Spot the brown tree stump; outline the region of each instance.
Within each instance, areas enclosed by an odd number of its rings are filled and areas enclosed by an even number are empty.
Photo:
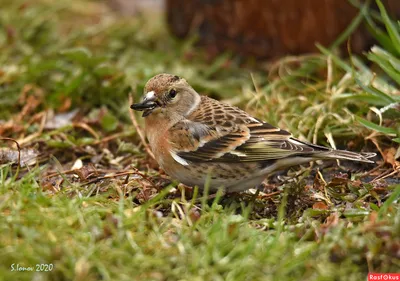
[[[345,29],[359,11],[346,0],[212,0],[167,0],[166,6],[168,23],[172,33],[179,37],[185,37],[192,32],[197,32],[200,38],[200,43],[219,52],[229,50],[242,55],[250,55],[263,58],[268,58],[291,54],[299,54],[317,51],[314,43],[318,42],[326,46],[330,45]],[[371,37],[363,27],[353,34],[351,42],[353,51],[358,52],[366,49],[371,43]],[[400,16],[400,0],[386,0],[385,3],[387,8],[392,15]]]

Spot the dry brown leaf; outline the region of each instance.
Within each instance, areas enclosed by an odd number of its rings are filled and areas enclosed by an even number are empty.
[[[72,102],[71,98],[69,97],[64,97],[61,105],[58,110],[58,111],[63,112],[65,112],[71,108]]]
[[[349,181],[349,179],[345,178],[340,178],[336,177],[332,179],[327,186],[330,187],[342,186],[346,185]]]
[[[37,157],[39,154],[36,150],[32,149],[21,149],[20,154],[20,166],[23,167],[34,165],[37,161]],[[8,148],[0,148],[0,164],[4,164],[13,163],[17,164],[18,163],[19,151]]]
[[[325,223],[321,224],[320,229],[319,229],[322,234],[326,234],[331,228],[337,226],[337,225],[339,221],[339,214],[335,212],[336,213],[333,213],[327,217]]]
[[[195,222],[199,220],[201,216],[200,212],[196,209],[195,208],[191,208],[189,212],[189,217],[192,222]]]
[[[328,206],[323,202],[318,202],[314,203],[312,207],[313,209],[326,210],[328,209]]]
[[[1,122],[0,120],[0,136],[6,136],[10,133],[13,134],[17,134],[23,131],[24,129],[23,125],[17,124],[12,120],[8,120],[7,122]]]
[[[397,151],[396,148],[392,147],[389,148],[384,150],[382,155],[385,162],[385,163],[389,163],[395,170],[395,168],[400,166],[400,163],[397,161],[396,160],[395,156]]]
[[[17,122],[23,120],[25,117],[30,115],[30,113],[34,112],[37,107],[43,102],[44,93],[42,89],[35,86],[35,85],[27,84],[29,85],[25,85],[19,98],[19,102],[23,107],[16,119]]]
[[[77,109],[76,109],[66,113],[54,114],[54,110],[49,110],[47,113],[47,119],[44,128],[47,129],[56,129],[72,124],[72,121],[74,117],[75,117],[79,110]]]

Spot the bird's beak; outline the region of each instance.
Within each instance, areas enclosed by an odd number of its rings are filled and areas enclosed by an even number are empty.
[[[153,93],[155,92],[150,92],[146,94],[142,102],[133,104],[129,107],[132,109],[138,111],[144,111],[142,115],[142,117],[145,117],[149,115],[155,108],[159,106],[157,102],[156,101],[156,95]]]

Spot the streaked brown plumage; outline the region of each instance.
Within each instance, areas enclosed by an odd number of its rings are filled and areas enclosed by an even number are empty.
[[[373,153],[360,154],[352,152],[332,149],[300,141],[296,139],[289,133],[257,119],[240,109],[199,94],[182,78],[168,74],[159,74],[148,81],[145,88],[145,96],[142,102],[132,105],[131,108],[144,111],[147,138],[158,163],[170,176],[188,185],[197,185],[202,188],[208,176],[211,178],[210,189],[216,189],[223,186],[227,192],[242,191],[260,184],[267,175],[279,169],[320,159],[343,159],[374,163],[367,158],[374,157]]]

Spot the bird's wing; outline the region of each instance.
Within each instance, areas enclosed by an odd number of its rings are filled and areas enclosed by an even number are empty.
[[[309,155],[316,152],[329,151],[328,148],[318,146],[302,142],[293,138],[289,132],[280,129],[252,117],[245,112],[235,107],[223,104],[211,99],[207,98],[206,104],[203,99],[202,106],[187,119],[179,122],[169,130],[170,134],[169,139],[171,146],[171,153],[175,159],[186,161],[211,162],[253,162],[278,159],[296,155]]]

